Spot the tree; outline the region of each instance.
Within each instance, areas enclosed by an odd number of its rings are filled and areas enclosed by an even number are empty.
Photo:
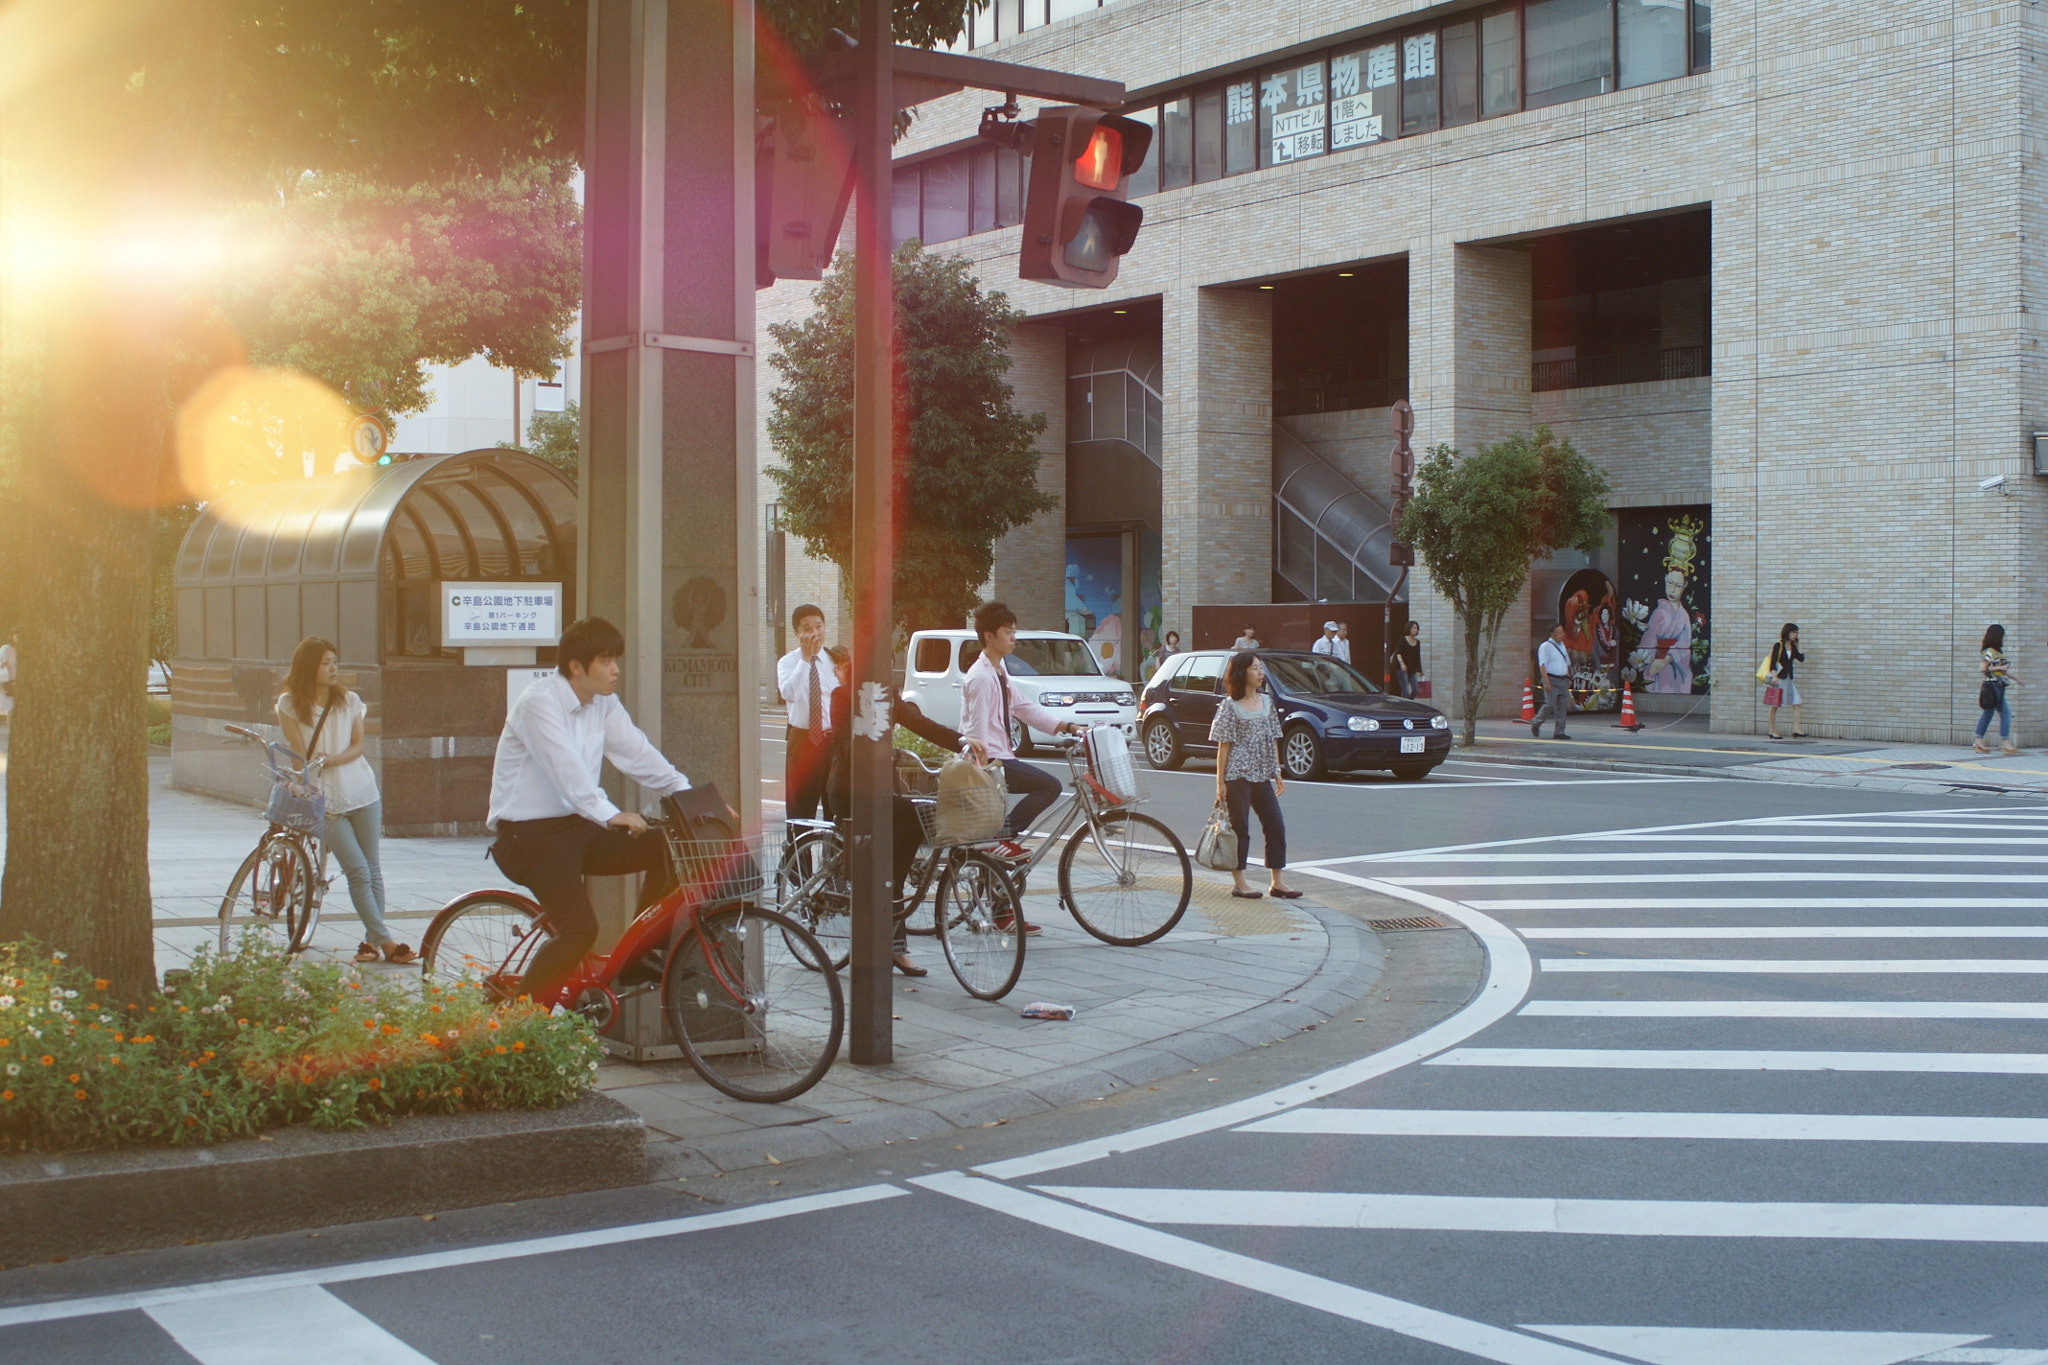
[[[1400,540],[1414,547],[1436,588],[1451,602],[1462,628],[1464,673],[1460,702],[1464,746],[1475,743],[1477,715],[1491,680],[1501,622],[1526,583],[1530,562],[1564,548],[1592,551],[1603,543],[1608,485],[1605,476],[1546,426],[1531,435],[1518,433],[1467,458],[1446,444],[1433,445],[1416,474],[1416,494],[1399,521]]]
[[[1043,415],[1018,413],[1003,376],[1010,366],[1009,335],[1024,318],[1001,293],[983,294],[963,258],[928,254],[913,240],[896,249],[893,262],[899,344],[895,393],[901,526],[893,577],[895,624],[909,629],[964,620],[993,567],[995,543],[1008,531],[1059,505],[1035,486],[1039,459],[1033,440],[1046,429]],[[787,525],[813,556],[829,559],[849,575],[852,555],[853,273],[851,256],[843,252],[814,297],[818,309],[802,322],[767,327],[778,347],[769,361],[787,382],[773,392],[767,429],[784,463],[767,471],[780,488]]]
[[[573,481],[580,480],[580,407],[571,399],[561,412],[535,412],[529,421],[524,448],[509,442],[499,442],[500,448],[522,449],[559,469]]]

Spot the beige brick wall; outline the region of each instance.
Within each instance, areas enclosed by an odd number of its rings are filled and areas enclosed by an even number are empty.
[[[1164,300],[1164,435],[1162,503],[1162,595],[1166,622],[1187,622],[1196,603],[1263,603],[1270,600],[1272,490],[1271,305],[1264,292],[1242,289],[1182,289]]]
[[[1006,602],[1028,628],[1061,629],[1064,619],[1066,436],[1066,333],[1061,327],[1029,325],[1019,328],[1011,342],[1012,367],[1007,375],[1019,411],[1044,413],[1048,424],[1036,447],[1040,455],[1036,487],[1060,500],[1060,505],[1006,534],[998,543],[995,569],[983,597]]]

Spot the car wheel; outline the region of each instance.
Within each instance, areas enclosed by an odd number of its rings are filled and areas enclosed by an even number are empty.
[[[1282,764],[1289,780],[1314,780],[1322,778],[1326,773],[1321,743],[1311,731],[1302,727],[1294,727],[1285,731],[1282,743]]]
[[[1013,715],[1010,719],[1010,736],[1013,750],[1018,757],[1026,757],[1035,751],[1028,726]]]
[[[1418,781],[1424,779],[1433,769],[1435,765],[1427,764],[1395,764],[1392,769],[1394,777],[1401,781]]]
[[[1177,770],[1183,765],[1186,756],[1175,735],[1171,724],[1164,720],[1155,720],[1147,726],[1144,738],[1144,746],[1147,759],[1154,768],[1162,770]]]

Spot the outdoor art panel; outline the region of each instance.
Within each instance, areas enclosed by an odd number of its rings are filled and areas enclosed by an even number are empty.
[[[1711,692],[1711,508],[1705,505],[1617,510],[1622,677],[1644,693],[1701,696]]]

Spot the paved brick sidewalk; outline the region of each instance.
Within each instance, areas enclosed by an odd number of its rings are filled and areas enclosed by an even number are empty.
[[[1330,903],[1342,890],[1293,902],[1232,900],[1227,878],[1198,869],[1195,899],[1178,929],[1146,948],[1117,949],[1087,936],[1053,903],[1051,871],[1041,868],[1027,897],[1027,916],[1045,927],[1029,947],[1022,979],[1006,1001],[990,1003],[968,998],[948,972],[935,939],[912,938],[912,952],[931,974],[916,980],[896,976],[895,1063],[857,1068],[843,1060],[799,1104],[753,1105],[724,1099],[680,1060],[636,1065],[614,1059],[601,1070],[598,1086],[645,1117],[656,1172],[671,1175],[738,1169],[933,1136],[1040,1112],[1175,1074],[1316,1025],[1366,993],[1378,979],[1385,954],[1361,917]],[[258,812],[233,803],[168,788],[168,758],[151,759],[151,859],[159,969],[177,966],[217,934],[216,914],[227,883],[262,828]],[[386,839],[381,846],[391,930],[416,946],[430,916],[446,901],[477,887],[505,884],[479,838]],[[360,930],[339,877],[328,895],[312,953],[327,960],[347,962]],[[1077,1006],[1072,1021],[1025,1021],[1018,1010],[1037,999]],[[409,976],[415,969],[376,965],[367,972]]]

